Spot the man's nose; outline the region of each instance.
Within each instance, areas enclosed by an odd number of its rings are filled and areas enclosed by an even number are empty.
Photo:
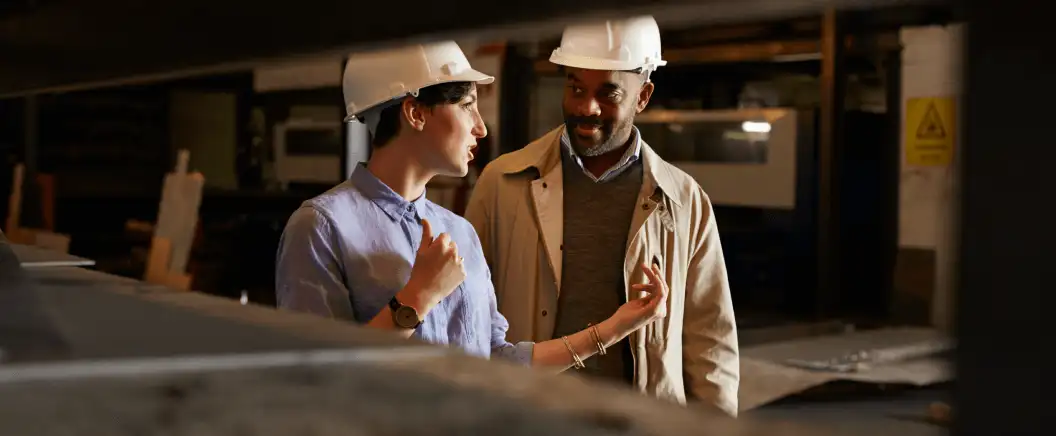
[[[599,103],[593,98],[584,98],[575,104],[575,114],[578,116],[597,116],[601,113]]]

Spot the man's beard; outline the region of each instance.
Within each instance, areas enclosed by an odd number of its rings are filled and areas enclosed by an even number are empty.
[[[565,121],[566,130],[568,134],[570,144],[578,156],[595,157],[620,149],[625,144],[632,126],[633,120],[627,120],[617,126],[611,123],[606,123],[595,117],[586,117],[566,116]],[[600,142],[595,143],[591,140],[578,136],[575,131],[576,126],[584,124],[597,126],[601,137]]]

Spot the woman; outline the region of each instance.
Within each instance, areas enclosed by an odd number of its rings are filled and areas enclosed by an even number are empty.
[[[425,185],[435,176],[465,177],[473,155],[471,149],[487,132],[476,106],[476,84],[488,84],[495,79],[473,69],[459,47],[451,41],[356,54],[348,58],[343,83],[348,116],[367,123],[374,148],[369,164],[356,166],[349,180],[308,201],[293,213],[281,237],[277,261],[277,299],[280,307],[345,319],[434,343],[457,346],[468,353],[485,358],[496,356],[529,365],[560,368],[582,367],[582,361],[665,314],[667,289],[656,269],[647,266],[650,283],[632,287],[647,296],[631,300],[610,317],[574,334],[541,343],[507,343],[505,336],[508,324],[498,310],[489,270],[473,227],[463,218],[425,199]]]

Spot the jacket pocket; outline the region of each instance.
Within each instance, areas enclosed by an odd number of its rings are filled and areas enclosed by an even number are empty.
[[[666,338],[667,322],[668,318],[665,317],[654,321],[647,327],[647,340],[650,344],[662,347],[663,349]],[[655,253],[651,255],[650,265],[656,266],[659,271],[659,277],[666,282],[666,270],[662,255]],[[670,312],[670,294],[665,304],[665,311]]]

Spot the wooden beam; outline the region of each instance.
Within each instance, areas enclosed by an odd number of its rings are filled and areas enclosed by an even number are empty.
[[[775,41],[755,43],[714,45],[694,48],[673,49],[665,51],[664,56],[669,62],[677,64],[723,63],[761,61],[773,61],[785,56],[820,54],[821,48],[820,40]]]
[[[672,65],[682,65],[747,62],[757,62],[780,61],[783,56],[821,55],[821,42],[817,40],[796,40],[794,41],[770,41],[755,43],[747,43],[712,45],[708,45],[691,48],[676,48],[664,50],[663,57]],[[537,74],[556,74],[559,68],[546,58],[536,60],[534,67]]]
[[[689,48],[671,48],[663,51],[664,58],[673,66],[682,65],[732,63],[744,62],[780,62],[786,60],[796,60],[809,59],[814,56],[820,61],[822,52],[822,41],[818,39],[801,39],[795,40],[705,45]],[[842,37],[845,53],[863,54],[893,50],[900,46],[897,32],[888,32],[876,35],[860,36],[847,35]],[[559,68],[548,60],[549,50],[545,55],[534,62],[534,71],[538,74],[545,75],[556,74]]]
[[[841,149],[843,145],[843,117],[846,76],[844,70],[845,47],[841,15],[836,9],[830,8],[823,14],[821,88],[818,157],[817,268],[816,316],[822,318],[830,316],[838,304],[841,285],[839,200],[840,196]]]
[[[380,45],[435,38],[486,37],[530,40],[560,33],[563,26],[582,19],[603,19],[643,13],[653,14],[664,27],[744,22],[817,14],[824,6],[861,7],[862,0],[813,0],[790,2],[751,0],[735,2],[715,0],[628,0],[619,3],[603,0],[538,0],[530,3],[506,2],[498,6],[489,0],[461,0],[442,4],[428,1],[384,2],[375,3],[372,17],[401,17],[397,26],[384,19],[366,19],[349,26],[348,18],[364,15],[361,3],[300,0],[294,9],[285,4],[246,1],[166,0],[145,3],[125,0],[96,0],[89,2],[67,1],[0,19],[0,98],[46,92],[50,93],[169,80],[252,69],[256,64],[302,55],[337,55]],[[253,32],[233,24],[231,16],[267,32]],[[873,0],[868,7],[879,7],[907,0]]]

